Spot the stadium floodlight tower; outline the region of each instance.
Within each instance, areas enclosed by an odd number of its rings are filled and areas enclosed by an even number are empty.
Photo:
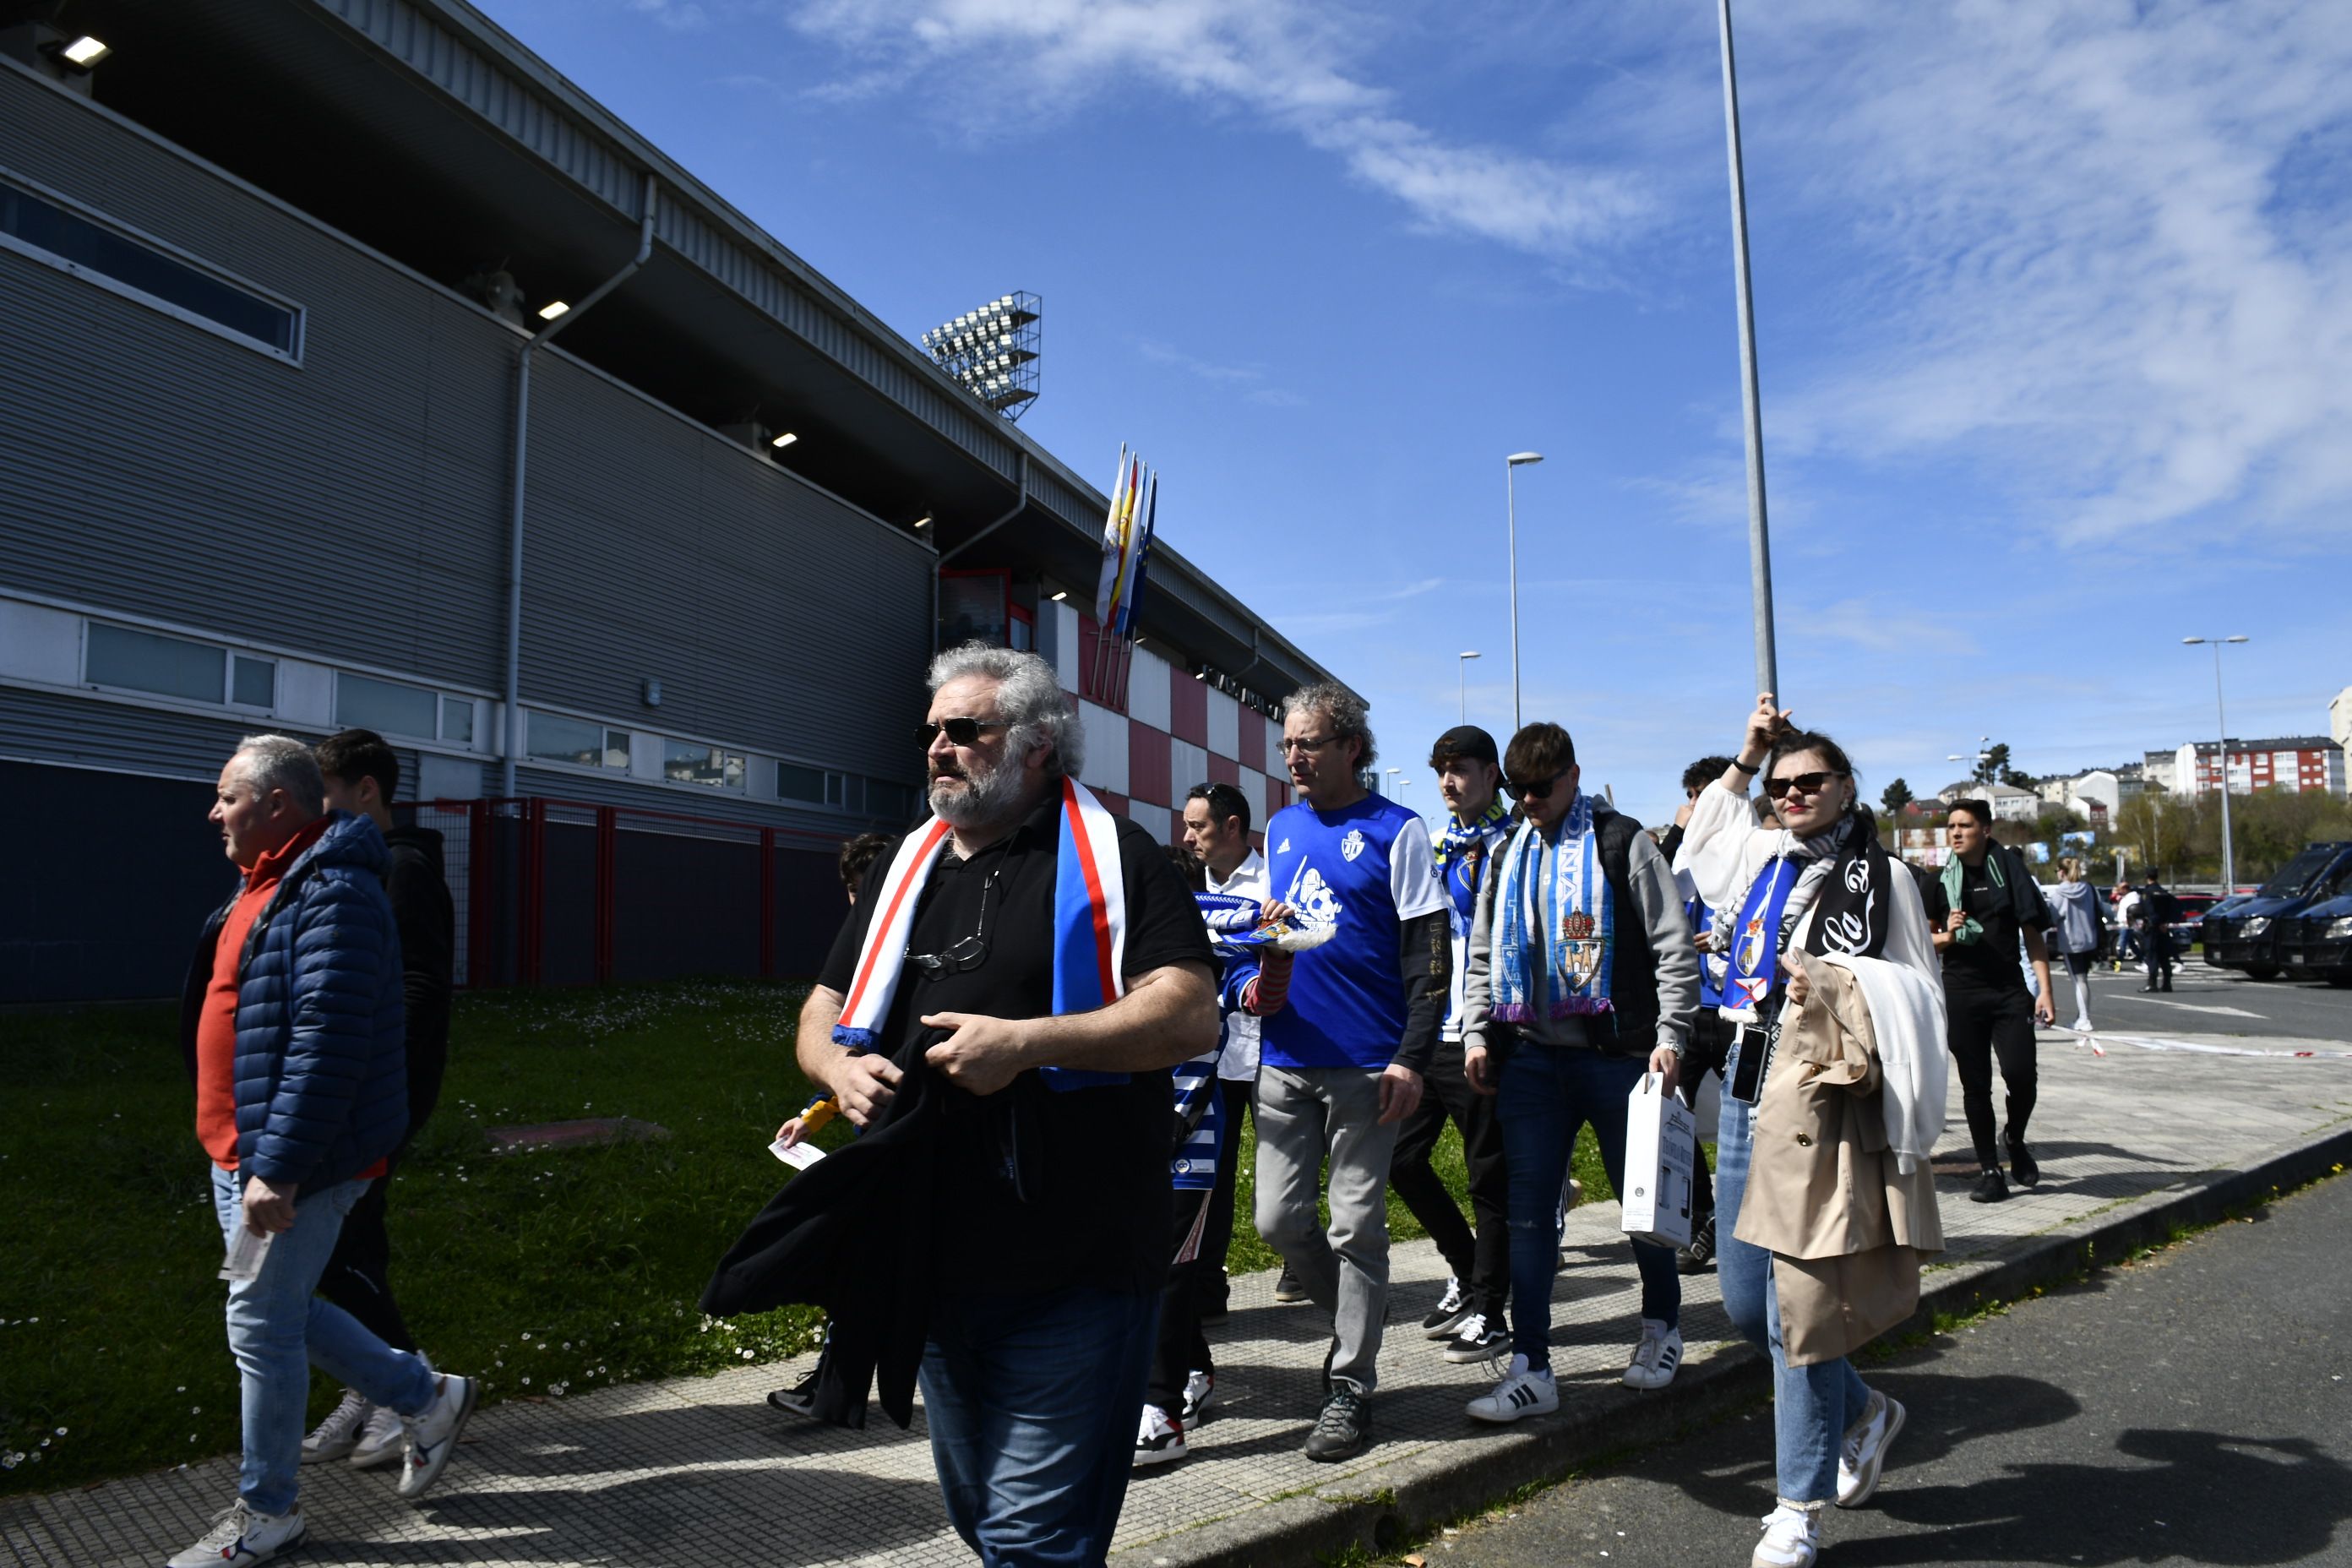
[[[1017,291],[1001,297],[922,334],[918,341],[933,360],[988,406],[1016,422],[1038,395],[1041,300],[1037,294]]]

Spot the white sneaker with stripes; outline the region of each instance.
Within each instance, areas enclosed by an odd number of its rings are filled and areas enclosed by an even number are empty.
[[[1643,1390],[1663,1389],[1673,1381],[1684,1353],[1684,1342],[1678,1331],[1656,1321],[1642,1320],[1642,1334],[1622,1379],[1625,1386]]]
[[[1559,1407],[1559,1396],[1554,1378],[1549,1369],[1531,1370],[1524,1354],[1513,1353],[1506,1374],[1491,1393],[1468,1401],[1465,1410],[1473,1419],[1496,1424],[1507,1423],[1527,1416],[1551,1413]]]

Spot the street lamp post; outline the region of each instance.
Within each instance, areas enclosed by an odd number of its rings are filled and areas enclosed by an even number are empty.
[[[1735,273],[1741,362],[1747,485],[1748,504],[1755,666],[1759,689],[1785,699],[1778,683],[1760,419],[1760,399],[1754,327],[1744,185],[1744,169],[1737,98],[1730,0],[1718,0],[1719,31],[1735,249]]]
[[[2183,646],[2209,646],[2212,647],[2216,689],[2217,723],[2220,731],[2217,758],[2221,810],[2222,897],[2227,898],[2234,891],[2234,865],[2231,819],[2226,720],[2223,702],[2221,648],[2225,644],[2246,644],[2250,639],[2242,635],[2224,637],[2183,637]]]
[[[1460,722],[1466,724],[1466,662],[1483,657],[1478,651],[1462,651],[1457,656],[1457,668],[1460,700]]]
[[[1515,734],[1521,724],[1519,642],[1517,600],[1518,577],[1517,569],[1515,505],[1515,471],[1517,467],[1540,463],[1543,459],[1541,453],[1523,451],[1507,457],[1507,518],[1509,543],[1511,652],[1513,693],[1513,731]]]

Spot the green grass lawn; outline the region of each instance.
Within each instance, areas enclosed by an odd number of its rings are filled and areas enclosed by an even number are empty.
[[[806,1307],[714,1323],[695,1304],[720,1253],[788,1173],[765,1150],[774,1128],[809,1098],[790,1052],[799,987],[689,982],[591,991],[500,993],[459,999],[443,1101],[396,1178],[391,1208],[395,1287],[413,1329],[438,1365],[487,1378],[489,1399],[560,1398],[625,1381],[692,1373],[782,1357],[813,1344],[819,1314]],[[222,1331],[221,1248],[170,1006],[155,1005],[11,1016],[0,1022],[0,1073],[13,1109],[0,1132],[0,1494],[49,1489],[235,1450],[238,1386]],[[653,1142],[492,1156],[485,1131],[497,1125],[618,1114],[660,1123],[671,1136]],[[1244,1139],[1233,1271],[1269,1268],[1278,1261],[1248,1224],[1252,1153]],[[1596,1197],[1609,1191],[1588,1131],[1577,1152],[1577,1174]],[[1435,1162],[1458,1194],[1465,1181],[1458,1139],[1449,1128]],[[1423,1234],[1391,1196],[1391,1225],[1399,1240]],[[339,1391],[316,1379],[313,1415],[323,1414]],[[818,1142],[834,1147],[850,1134],[837,1122]]]

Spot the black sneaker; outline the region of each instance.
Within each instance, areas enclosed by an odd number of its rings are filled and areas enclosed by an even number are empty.
[[[806,1417],[812,1415],[819,1373],[818,1369],[813,1368],[800,1381],[788,1388],[773,1391],[767,1397],[767,1402],[772,1407],[793,1415]]]
[[[1445,1361],[1456,1364],[1475,1364],[1488,1361],[1507,1350],[1511,1342],[1499,1313],[1491,1316],[1479,1310],[1465,1320],[1459,1331],[1447,1344],[1443,1353]]]
[[[1310,1300],[1309,1293],[1286,1263],[1277,1279],[1274,1291],[1274,1301],[1283,1304],[1297,1304]]]
[[[1447,1287],[1433,1311],[1423,1320],[1422,1328],[1427,1339],[1433,1340],[1450,1340],[1474,1310],[1457,1277],[1449,1277]]]
[[[2038,1163],[2023,1142],[2012,1136],[2008,1136],[2006,1140],[2011,1173],[2017,1185],[2030,1189],[2038,1185],[2041,1174]]]
[[[1696,1275],[1703,1272],[1712,1264],[1716,1250],[1716,1215],[1710,1215],[1695,1228],[1692,1242],[1676,1251],[1676,1268],[1680,1274]]]
[[[1319,1462],[1334,1462],[1354,1457],[1363,1451],[1370,1440],[1369,1399],[1351,1379],[1333,1379],[1333,1386],[1304,1448],[1306,1458]]]
[[[1969,1194],[1970,1201],[1980,1203],[1992,1203],[2005,1200],[2010,1194],[2009,1186],[2000,1170],[1996,1167],[1987,1167],[1982,1173]]]

